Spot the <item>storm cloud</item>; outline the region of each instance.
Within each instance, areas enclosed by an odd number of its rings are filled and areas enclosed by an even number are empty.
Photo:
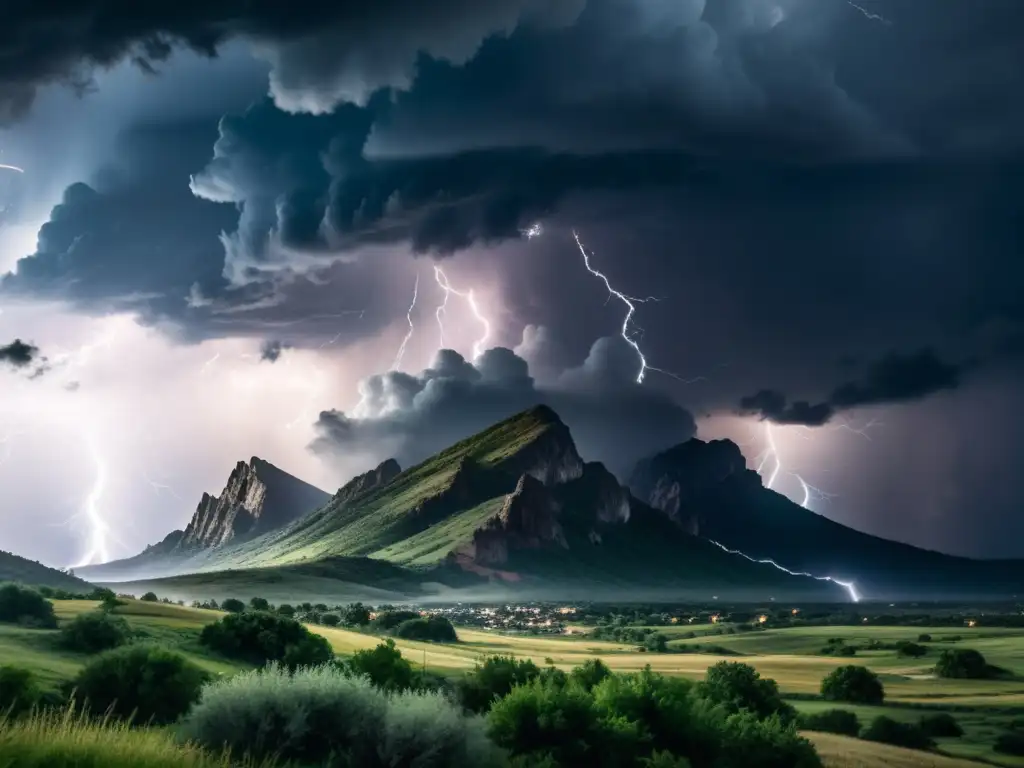
[[[25,342],[20,339],[16,339],[12,342],[5,345],[0,345],[0,362],[16,368],[24,368],[29,366],[38,358],[40,350],[35,345]]]

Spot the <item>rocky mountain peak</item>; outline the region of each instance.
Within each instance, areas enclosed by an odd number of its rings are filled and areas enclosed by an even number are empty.
[[[333,497],[336,502],[347,502],[359,496],[383,486],[391,481],[401,473],[401,467],[394,458],[389,458],[375,468],[353,478],[340,488]]]
[[[582,475],[584,463],[579,453],[568,428],[551,408],[541,405],[526,412],[525,417],[535,419],[542,427],[538,434],[514,453],[498,463],[497,468],[512,476],[530,475],[545,485],[556,485],[576,479]]]

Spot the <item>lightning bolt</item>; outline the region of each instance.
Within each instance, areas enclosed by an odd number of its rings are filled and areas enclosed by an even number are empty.
[[[820,581],[830,582],[842,587],[846,590],[852,602],[856,603],[860,601],[860,596],[853,582],[846,582],[827,576],[819,576],[805,572],[796,572],[782,566],[770,558],[760,559],[753,558],[738,550],[731,549],[712,539],[705,539],[727,553],[742,557],[753,563],[770,565],[781,571],[794,576],[808,577]]]
[[[419,274],[417,273],[414,285],[414,290],[412,300],[407,311],[408,330],[404,337],[398,350],[394,361],[391,368],[392,371],[399,369],[402,363],[408,342],[409,342],[414,332],[414,326],[412,314],[417,302],[418,296]]]
[[[0,164],[0,169],[15,171],[24,174],[24,169],[13,165],[4,164]]]
[[[107,466],[93,438],[89,435],[86,439],[90,455],[94,464],[96,473],[92,487],[79,514],[84,517],[90,527],[88,548],[81,561],[72,567],[79,567],[106,562],[111,560],[107,541],[110,528],[104,519],[99,506],[107,485]]]
[[[637,335],[642,336],[643,330],[633,322],[633,317],[636,311],[636,304],[645,303],[651,301],[658,301],[657,297],[636,298],[625,294],[612,287],[607,276],[593,267],[590,262],[589,254],[581,242],[577,232],[573,229],[573,236],[584,261],[584,265],[588,272],[602,280],[609,294],[609,298],[614,297],[621,301],[627,308],[621,330],[621,336],[634,351],[639,359],[640,365],[636,380],[636,384],[642,384],[648,370],[661,373],[689,385],[706,379],[702,376],[691,379],[685,379],[669,371],[652,366],[647,361],[637,341]]]
[[[873,21],[878,21],[887,26],[891,26],[892,22],[880,15],[869,11],[852,0],[846,0],[848,6],[856,10],[867,19]]]
[[[542,235],[544,231],[542,226],[538,221],[527,228],[520,231],[522,235],[531,240]]]
[[[446,313],[450,295],[455,295],[466,300],[475,317],[483,327],[483,334],[473,345],[473,359],[478,358],[484,352],[484,346],[489,339],[491,331],[490,321],[483,315],[476,301],[474,291],[463,292],[452,287],[446,275],[438,266],[434,265],[435,280],[444,292],[444,299],[435,312],[440,332],[440,346],[444,349],[444,327],[443,318]]]

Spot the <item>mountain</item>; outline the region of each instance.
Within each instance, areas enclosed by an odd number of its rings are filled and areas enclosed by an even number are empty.
[[[12,581],[34,586],[46,586],[78,593],[84,593],[92,591],[95,587],[85,581],[70,574],[7,552],[0,551],[0,582]]]
[[[174,530],[157,544],[151,545],[138,555],[127,559],[81,569],[84,574],[100,578],[116,578],[118,574],[144,570],[151,573],[166,572],[180,572],[180,563],[205,552],[255,538],[284,527],[331,500],[330,495],[257,457],[252,457],[249,462],[238,462],[232,471],[219,497],[204,493],[189,523],[184,530]]]
[[[661,512],[634,498],[601,464],[583,461],[568,428],[552,409],[540,405],[501,422],[406,470],[391,460],[349,482],[319,508],[263,535],[214,540],[216,545],[182,553],[182,541],[156,545],[172,550],[175,573],[209,574],[255,569],[293,578],[319,563],[332,562],[331,571],[348,581],[369,569],[357,564],[372,561],[402,569],[423,588],[496,588],[525,594],[564,597],[570,593],[593,598],[600,594],[678,597],[688,594],[706,599],[720,593],[759,599],[788,595],[819,599],[845,599],[845,592],[834,584],[791,575],[725,552],[683,530]],[[388,579],[400,582],[392,568]]]
[[[638,463],[628,483],[633,495],[659,510],[682,529],[758,560],[769,558],[788,569],[853,582],[860,595],[875,599],[963,598],[1024,595],[1024,561],[983,561],[948,555],[869,535],[828,519],[763,486],[759,474],[748,468],[738,445],[728,440],[703,441],[692,439]]]

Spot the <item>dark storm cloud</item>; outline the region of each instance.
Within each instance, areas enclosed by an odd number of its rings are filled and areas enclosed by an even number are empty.
[[[261,344],[260,351],[260,360],[273,363],[279,360],[284,350],[291,346],[278,340],[266,340]]]
[[[560,3],[552,10],[544,0],[448,0],[427,4],[412,0],[383,0],[371,4],[349,1],[328,3],[299,0],[283,4],[274,0],[184,0],[174,3],[138,3],[133,0],[83,0],[21,5],[4,9],[5,24],[0,32],[0,118],[14,119],[29,110],[41,85],[58,82],[86,91],[94,71],[129,59],[148,72],[156,72],[179,45],[212,56],[230,39],[250,39],[273,65],[271,88],[281,105],[294,111],[327,112],[342,100],[362,101],[377,86],[406,86],[413,76],[415,60],[420,51],[459,63],[471,57],[485,35],[512,31],[522,21],[571,22],[583,4],[578,0]]]
[[[4,363],[17,368],[23,368],[32,364],[37,358],[39,354],[39,348],[32,344],[24,342],[20,339],[16,339],[12,342],[5,345],[0,345],[0,363]]]
[[[638,458],[690,438],[696,429],[691,414],[660,392],[637,386],[623,370],[623,357],[632,361],[631,352],[619,338],[599,340],[581,367],[566,371],[559,382],[539,387],[530,375],[528,363],[507,348],[489,349],[472,364],[452,350],[440,350],[432,366],[416,376],[394,371],[370,377],[361,384],[365,413],[350,415],[337,411],[323,411],[317,423],[319,436],[311,448],[322,455],[363,455],[381,460],[393,455],[406,465],[420,460],[477,431],[530,406],[544,403],[555,409],[570,428],[585,460],[600,460],[617,473],[627,472]]]
[[[827,401],[812,404],[806,401],[789,402],[783,393],[773,390],[763,390],[740,399],[739,412],[744,415],[754,415],[778,424],[799,424],[807,426],[821,426],[842,410],[919,400],[934,394],[959,387],[964,373],[971,364],[952,364],[942,361],[932,349],[924,349],[910,354],[890,353],[870,365],[862,380],[847,382],[835,388]]]

